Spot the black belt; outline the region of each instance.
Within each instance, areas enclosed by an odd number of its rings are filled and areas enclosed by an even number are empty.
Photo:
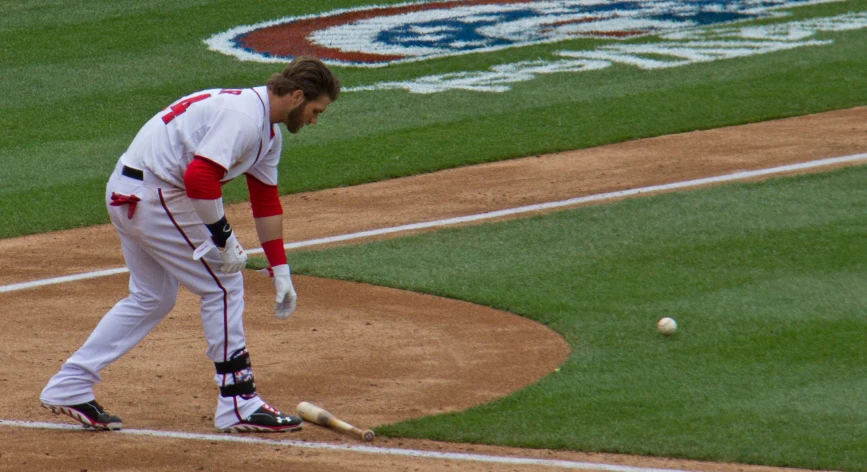
[[[135,169],[131,167],[124,165],[122,169],[122,175],[141,181],[143,181],[144,174],[142,170]]]

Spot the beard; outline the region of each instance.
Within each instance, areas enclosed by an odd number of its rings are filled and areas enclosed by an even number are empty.
[[[307,102],[305,99],[303,102],[289,113],[286,122],[286,126],[289,131],[294,134],[298,132],[304,125],[303,120],[303,112]]]

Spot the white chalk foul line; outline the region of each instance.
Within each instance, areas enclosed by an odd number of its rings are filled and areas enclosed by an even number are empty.
[[[731,174],[639,188],[598,194],[558,201],[518,207],[473,215],[373,230],[286,244],[283,246],[288,249],[339,242],[354,239],[429,228],[447,226],[551,209],[631,196],[639,194],[673,190],[731,181],[742,180],[762,176],[834,165],[867,159],[867,153],[856,155],[812,161],[808,162],[752,171],[745,171]]]
[[[718,176],[592,195],[559,201],[525,206],[466,216],[397,226],[284,244],[284,248],[292,249],[397,233],[437,227],[442,227],[552,209],[649,193],[675,190],[734,181],[854,162],[867,159],[867,153],[854,155],[817,160],[801,163],[757,170],[740,172]],[[16,291],[48,285],[95,278],[127,272],[126,267],[106,270],[0,286],[0,293]],[[264,251],[260,248],[247,250],[247,254],[259,254]]]
[[[0,286],[0,293],[21,290],[43,286],[96,278],[118,274],[128,272],[127,267],[119,268],[109,269],[72,275],[14,284]]]
[[[356,445],[337,444],[288,440],[275,440],[224,434],[206,434],[138,429],[124,429],[104,434],[121,434],[162,438],[204,441],[210,441],[291,447],[303,449],[328,450],[443,460],[538,466],[566,469],[614,472],[690,472],[680,469],[663,469],[626,466],[598,463],[579,462],[563,460],[539,459],[464,453],[455,453]],[[0,420],[0,426],[37,429],[72,430],[83,430],[80,425],[8,420]]]

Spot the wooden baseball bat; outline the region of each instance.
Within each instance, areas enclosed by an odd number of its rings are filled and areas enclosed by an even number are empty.
[[[372,441],[376,434],[371,430],[362,430],[337,418],[333,414],[326,410],[309,402],[304,401],[298,404],[297,409],[298,414],[304,419],[313,423],[355,436],[367,442]]]

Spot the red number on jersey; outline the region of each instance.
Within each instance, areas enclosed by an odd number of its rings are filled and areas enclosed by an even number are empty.
[[[176,117],[184,113],[191,104],[211,97],[211,94],[202,94],[184,100],[170,107],[170,112],[162,116],[162,119],[166,125],[171,122]]]
[[[239,95],[243,92],[239,89],[224,89],[222,90],[221,90],[220,94],[224,94]]]

